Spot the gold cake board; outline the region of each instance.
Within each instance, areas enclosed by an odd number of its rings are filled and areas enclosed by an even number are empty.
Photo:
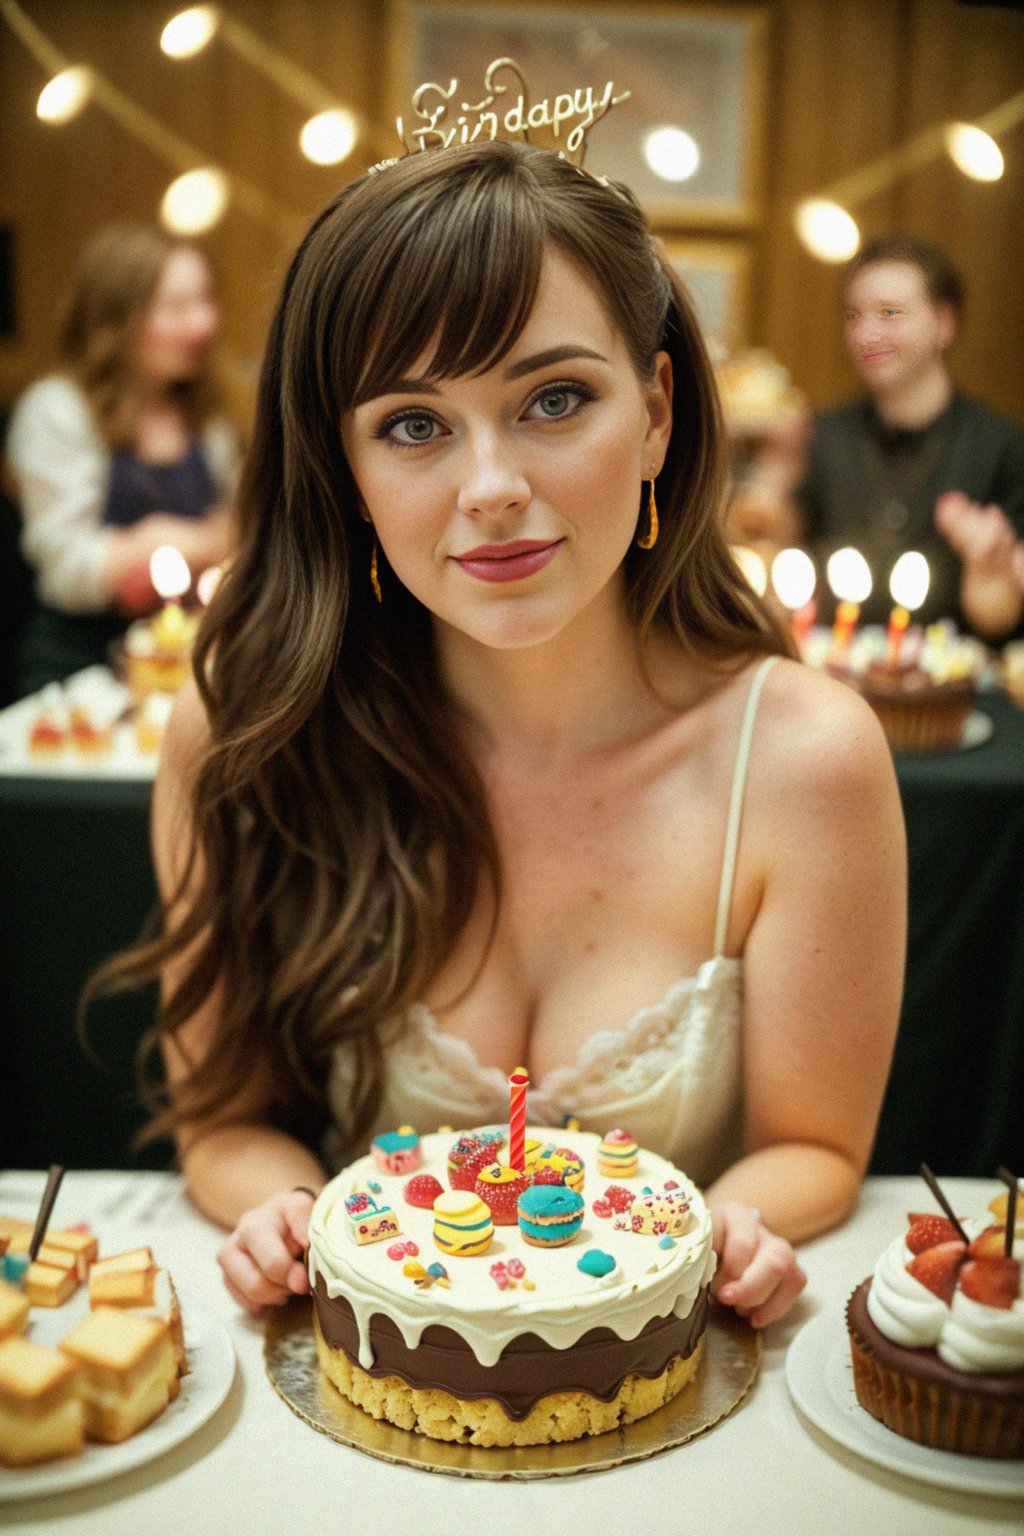
[[[329,1438],[385,1461],[436,1473],[492,1480],[531,1479],[605,1470],[679,1446],[721,1422],[741,1401],[757,1377],[761,1354],[761,1335],[733,1313],[711,1304],[703,1364],[698,1376],[671,1401],[648,1417],[603,1434],[560,1444],[505,1448],[484,1448],[433,1440],[376,1420],[342,1396],[320,1372],[315,1348],[309,1298],[297,1298],[271,1313],[266,1324],[264,1350],[267,1373],[276,1391],[298,1417]]]

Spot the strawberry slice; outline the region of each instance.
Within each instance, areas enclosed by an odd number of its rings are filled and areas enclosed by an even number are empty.
[[[973,1259],[1003,1257],[1005,1250],[1005,1227],[998,1225],[993,1225],[988,1227],[969,1243],[968,1252],[969,1257]]]
[[[956,1288],[957,1274],[966,1252],[966,1244],[959,1240],[941,1243],[915,1256],[906,1266],[907,1272],[949,1306]]]
[[[935,1214],[915,1215],[905,1238],[906,1245],[910,1252],[917,1255],[942,1243],[957,1239],[957,1232],[951,1221],[947,1218]]]
[[[1005,1255],[972,1259],[965,1263],[960,1272],[960,1286],[963,1293],[981,1304],[1009,1311],[1017,1299],[1020,1287],[1020,1262]]]

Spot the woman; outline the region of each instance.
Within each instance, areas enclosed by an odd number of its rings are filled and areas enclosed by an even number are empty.
[[[20,692],[29,692],[92,663],[102,662],[133,615],[156,603],[147,568],[152,552],[163,543],[178,546],[194,574],[221,561],[230,550],[226,500],[237,472],[236,436],[222,415],[211,373],[211,355],[220,320],[209,267],[200,250],[147,225],[109,226],[94,239],[82,257],[59,341],[65,371],[37,382],[23,397],[13,413],[6,449],[22,513],[24,553],[35,571],[39,603],[24,635],[19,670]]]
[[[689,304],[668,273],[633,202],[544,150],[493,142],[412,156],[350,185],[314,225],[293,262],[268,342],[253,447],[241,487],[242,546],[198,639],[195,682],[177,702],[156,786],[154,835],[167,935],[120,974],[130,980],[164,967],[162,1039],[173,1095],[168,1115],[195,1203],[232,1231],[220,1256],[229,1291],[252,1311],[308,1288],[300,1258],[312,1197],[326,1177],[319,1132],[333,1121],[335,1161],[359,1151],[378,1126],[487,1123],[507,1113],[506,1074],[520,1062],[531,1072],[531,1117],[601,1129],[618,1123],[711,1185],[723,1298],[760,1326],[783,1314],[805,1282],[789,1244],[841,1220],[853,1205],[870,1147],[896,1025],[903,949],[904,845],[892,764],[872,715],[851,690],[801,669],[733,564],[719,530],[722,436],[709,366]]]

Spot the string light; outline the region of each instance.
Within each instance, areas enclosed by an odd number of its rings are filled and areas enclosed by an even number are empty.
[[[301,131],[299,140],[302,153],[313,163],[319,165],[332,165],[341,162],[353,151],[358,135],[357,123],[352,113],[344,108],[326,110],[310,118]]]
[[[192,237],[206,232],[219,222],[227,207],[229,199],[229,186],[225,174],[215,167],[202,167],[187,172],[176,178],[167,189],[161,202],[160,217],[166,228],[176,234]]]
[[[37,116],[43,121],[55,126],[67,124],[82,111],[92,97],[93,91],[93,73],[87,66],[77,65],[66,68],[52,78],[40,93],[36,106]]]
[[[164,27],[160,39],[160,48],[168,57],[178,60],[193,58],[206,47],[217,31],[220,23],[220,14],[215,6],[206,4],[193,6],[176,14]]]
[[[834,263],[847,261],[856,253],[860,244],[860,233],[856,222],[846,209],[836,202],[826,198],[806,199],[798,205],[795,217],[797,231],[802,241],[811,254],[822,260]]]
[[[660,178],[670,182],[682,182],[692,177],[700,165],[700,152],[697,143],[689,133],[675,126],[664,126],[653,130],[645,136],[643,147],[644,156],[649,166]]]
[[[996,141],[980,127],[964,123],[950,123],[945,130],[945,141],[948,152],[955,165],[967,176],[980,182],[992,182],[1001,178],[1004,171],[1004,158]]]

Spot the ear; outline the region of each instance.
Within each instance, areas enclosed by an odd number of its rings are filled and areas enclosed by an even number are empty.
[[[672,427],[673,372],[671,360],[668,353],[662,350],[656,354],[653,379],[646,386],[647,429],[644,441],[645,462],[655,466],[655,475],[660,472],[666,454]]]
[[[943,350],[947,349],[955,339],[959,326],[959,316],[954,306],[945,301],[936,306],[939,334],[939,342]]]

